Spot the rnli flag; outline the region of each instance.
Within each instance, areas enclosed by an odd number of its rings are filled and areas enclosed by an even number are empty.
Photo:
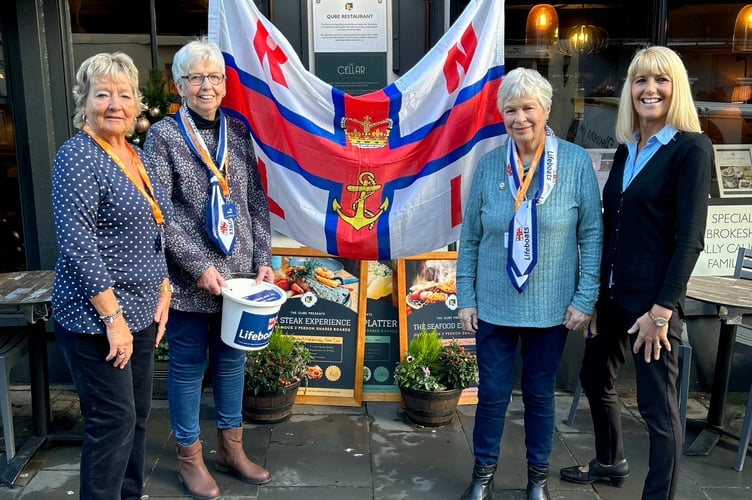
[[[224,52],[227,76],[227,94],[222,103],[224,110],[248,123],[269,202],[273,229],[307,246],[341,257],[368,260],[401,258],[442,248],[458,240],[463,210],[474,168],[481,155],[500,144],[504,130],[495,95],[504,73],[503,54],[504,1],[496,0],[472,0],[444,36],[411,70],[381,90],[355,97],[333,87],[306,70],[286,38],[257,10],[252,0],[211,0],[209,6],[209,36]]]

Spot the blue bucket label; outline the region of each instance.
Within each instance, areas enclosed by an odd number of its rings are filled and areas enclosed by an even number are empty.
[[[261,349],[267,346],[277,320],[277,313],[268,315],[258,314],[254,314],[243,311],[240,318],[236,332],[234,342],[238,345],[251,349]]]
[[[258,292],[253,293],[247,296],[243,297],[243,300],[251,301],[256,302],[273,302],[277,301],[282,297],[276,290],[272,289],[265,289]]]

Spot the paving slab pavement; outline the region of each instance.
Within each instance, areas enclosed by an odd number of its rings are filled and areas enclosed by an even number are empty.
[[[472,466],[472,434],[475,405],[462,405],[450,425],[438,428],[421,428],[409,423],[399,403],[369,402],[357,407],[296,405],[290,420],[274,425],[245,424],[244,444],[249,457],[270,469],[274,479],[264,486],[251,486],[225,474],[212,471],[226,500],[244,499],[281,500],[304,498],[311,500],[430,500],[458,499],[469,482]],[[558,479],[559,468],[589,461],[594,455],[593,435],[586,399],[582,398],[572,427],[565,423],[571,401],[571,393],[557,393],[557,428],[550,462],[552,473],[548,484],[553,498],[561,500],[587,499],[638,500],[647,466],[648,438],[632,393],[625,391],[622,396],[625,445],[632,475],[621,489],[606,484],[576,485]],[[752,456],[743,472],[733,471],[738,441],[725,435],[707,457],[682,457],[678,500],[724,500],[752,498]],[[0,487],[0,499],[78,499],[79,444],[54,443],[39,450],[21,474],[13,488]],[[176,478],[177,463],[166,401],[156,399],[148,426],[146,493],[149,499],[189,499]],[[495,480],[495,499],[525,499],[526,469],[521,395],[515,393],[507,417],[501,456]],[[52,388],[53,432],[81,428],[77,397],[69,386]],[[31,433],[29,386],[14,386],[11,392],[18,447]],[[201,418],[205,459],[211,470],[217,443],[210,388],[205,393]],[[730,396],[727,415],[732,433],[740,428],[746,394]],[[707,394],[692,394],[688,414],[690,422],[702,419],[707,411]],[[700,431],[697,425],[688,425],[688,442]]]

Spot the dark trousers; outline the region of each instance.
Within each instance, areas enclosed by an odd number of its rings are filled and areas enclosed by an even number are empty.
[[[80,477],[80,498],[88,500],[140,499],[143,494],[146,438],[145,424],[150,412],[152,396],[154,346],[157,327],[153,325],[133,334],[134,353],[124,369],[116,368],[105,359],[110,349],[106,334],[81,334],[72,332],[55,323],[56,337],[70,370],[80,401],[81,412],[84,419],[84,433],[81,454]]]
[[[521,343],[522,372],[521,385],[524,408],[524,425],[527,462],[538,467],[548,467],[548,459],[552,449],[555,418],[555,402],[554,398],[555,380],[567,336],[567,330],[561,325],[548,328],[528,328],[499,326],[479,321],[476,337],[476,348],[479,370],[478,402],[476,412],[473,436],[475,463],[484,466],[496,464],[499,458],[500,444],[513,385],[514,365],[517,344]]]
[[[671,346],[671,353],[663,349],[659,360],[652,359],[650,363],[645,362],[643,349],[632,356],[635,365],[638,409],[648,428],[650,442],[649,461],[649,471],[644,483],[642,500],[669,500],[674,498],[676,491],[682,442],[682,432],[678,404],[677,380],[678,374],[678,346],[681,341],[682,321],[675,310],[669,324],[668,336]],[[624,310],[608,299],[600,299],[597,305],[597,336],[586,341],[580,380],[589,401],[595,436],[596,460],[603,465],[613,464],[625,458],[621,422],[621,407],[616,389],[617,376],[631,351],[638,334],[629,335],[627,331],[641,314]]]

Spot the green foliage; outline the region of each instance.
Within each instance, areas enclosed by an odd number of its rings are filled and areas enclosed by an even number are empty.
[[[452,340],[449,344],[443,347],[442,350],[439,365],[439,379],[446,381],[447,387],[464,388],[471,386],[478,383],[478,374],[477,359],[475,355],[465,350],[465,347],[459,345],[456,340]]]
[[[149,116],[151,122],[154,122],[168,113],[170,106],[173,102],[179,102],[179,98],[169,92],[169,85],[167,79],[163,78],[163,74],[160,70],[150,69],[149,76],[145,86],[141,90],[143,97],[144,104],[146,105],[148,111],[152,108],[156,107],[160,109],[160,113],[157,117]]]
[[[245,376],[245,391],[257,394],[261,392],[275,392],[280,389],[284,389],[294,383],[300,381],[307,381],[307,369],[313,357],[309,350],[303,342],[298,341],[291,335],[282,332],[281,328],[276,326],[270,338],[269,345],[263,350],[247,352],[244,370]]]
[[[398,386],[427,391],[437,392],[449,389],[463,389],[476,384],[478,380],[477,359],[475,355],[466,350],[453,339],[448,344],[443,345],[435,329],[429,333],[424,329],[413,338],[409,345],[403,361],[397,363],[394,375],[395,382]]]
[[[155,69],[151,69],[146,84],[140,89],[143,97],[144,110],[137,118],[135,132],[127,139],[133,143],[142,146],[149,126],[154,123],[160,120],[170,112],[171,105],[182,102],[179,96],[170,92],[168,80],[164,77],[162,72]]]
[[[168,337],[164,336],[157,347],[155,348],[154,355],[154,360],[158,362],[163,361],[169,361],[169,355],[167,338]]]

